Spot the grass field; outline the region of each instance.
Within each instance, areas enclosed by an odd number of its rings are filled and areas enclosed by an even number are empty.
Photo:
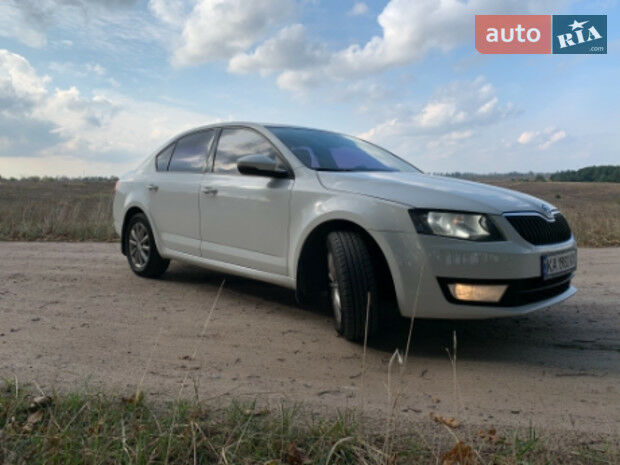
[[[112,182],[54,181],[12,181],[0,180],[0,240],[29,240],[112,241],[118,239],[112,227],[111,208],[114,186]],[[599,247],[620,245],[620,184],[609,183],[515,182],[506,181],[493,184],[524,192],[547,200],[561,209],[569,221],[580,246]]]
[[[183,400],[160,405],[149,402],[139,395],[127,398],[98,394],[71,393],[48,396],[26,390],[13,382],[0,385],[0,464],[171,464],[336,465],[340,464],[381,465],[416,464],[472,465],[493,464],[515,465],[570,464],[613,464],[619,459],[617,443],[606,440],[588,440],[570,447],[546,440],[531,429],[524,433],[501,433],[493,430],[469,434],[438,424],[438,436],[428,439],[405,429],[391,432],[391,439],[386,441],[386,434],[366,433],[351,413],[343,412],[331,419],[315,417],[299,408],[258,409],[253,403],[234,403],[225,408],[213,409],[199,400]],[[439,441],[439,435],[445,436],[445,440]]]
[[[114,182],[50,181],[12,181],[0,180],[0,240],[14,240],[29,241],[33,240],[56,241],[111,241],[117,239],[112,222],[112,202],[114,191]]]

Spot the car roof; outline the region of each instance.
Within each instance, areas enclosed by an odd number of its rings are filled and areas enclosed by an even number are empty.
[[[277,123],[268,123],[244,121],[227,121],[225,122],[217,122],[195,127],[175,135],[171,140],[175,140],[185,135],[195,132],[208,129],[230,127],[236,127],[240,126],[258,129],[268,129],[271,127],[315,130],[320,131],[335,132],[323,129],[306,127],[298,125],[293,125]]]

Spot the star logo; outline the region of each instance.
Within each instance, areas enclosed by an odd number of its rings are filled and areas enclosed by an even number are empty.
[[[587,22],[589,22],[590,21],[577,22],[576,19],[575,19],[572,24],[569,24],[569,27],[571,27],[571,30],[574,31],[577,29],[582,29]]]

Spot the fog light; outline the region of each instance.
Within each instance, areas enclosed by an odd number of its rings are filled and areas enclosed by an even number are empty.
[[[459,283],[453,283],[447,285],[453,297],[458,300],[468,301],[489,302],[499,302],[508,286],[506,285],[483,285]]]

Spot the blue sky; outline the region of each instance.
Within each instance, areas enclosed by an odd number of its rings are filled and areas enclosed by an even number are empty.
[[[620,126],[616,108],[620,107],[619,10],[617,1],[407,0],[374,1],[320,0],[5,0],[0,3],[0,172],[1,176],[46,175],[120,175],[176,133],[199,124],[230,120],[288,123],[329,129],[362,136],[394,151],[427,172],[553,171],[620,162]],[[481,55],[474,49],[474,14],[608,14],[608,55]]]

